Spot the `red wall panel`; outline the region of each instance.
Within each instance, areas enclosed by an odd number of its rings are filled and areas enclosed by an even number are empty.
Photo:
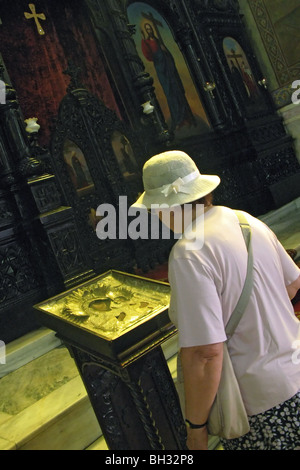
[[[46,14],[46,20],[40,22],[45,32],[43,36],[39,35],[34,19],[25,19],[24,11],[30,12],[28,2],[23,1],[13,2],[2,2],[0,6],[0,15],[2,22],[0,29],[0,51],[13,85],[17,92],[19,102],[25,118],[32,117],[37,117],[41,126],[40,135],[40,144],[49,145],[52,131],[58,111],[60,102],[66,93],[70,78],[63,73],[67,68],[69,59],[82,70],[81,81],[86,88],[97,96],[120,117],[119,109],[100,53],[92,29],[91,24],[84,7],[80,1],[63,0],[55,1],[40,0],[35,3],[37,13],[42,13]]]

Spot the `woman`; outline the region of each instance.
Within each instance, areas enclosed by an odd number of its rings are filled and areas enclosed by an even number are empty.
[[[134,206],[150,208],[155,204],[181,207],[183,213],[189,210],[192,214],[193,225],[188,227],[181,224],[183,236],[174,246],[169,259],[169,278],[171,289],[170,317],[178,328],[185,390],[185,412],[188,436],[187,445],[190,450],[207,449],[208,443],[207,420],[218,388],[222,366],[223,344],[226,340],[225,327],[242,291],[246,275],[247,251],[238,220],[234,211],[226,207],[213,205],[211,192],[221,183],[217,176],[201,175],[192,159],[183,152],[171,151],[151,158],[143,168],[144,192]],[[295,356],[295,345],[300,344],[300,323],[296,317],[290,300],[295,296],[300,287],[300,271],[269,228],[251,215],[245,214],[251,227],[254,264],[254,283],[249,303],[237,328],[227,344],[249,418],[250,432],[239,438],[222,442],[225,449],[289,449],[300,448],[299,418],[300,391],[300,368]],[[191,243],[191,230],[196,234],[204,228],[204,237],[198,247]],[[170,228],[178,231],[178,224],[171,213],[169,224]],[[200,204],[204,204],[204,214],[196,215]],[[166,223],[163,215],[165,208],[157,211],[162,221]]]

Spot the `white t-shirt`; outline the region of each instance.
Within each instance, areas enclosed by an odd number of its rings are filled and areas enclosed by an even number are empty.
[[[248,214],[245,214],[251,226],[254,263],[254,283],[250,301],[238,326],[228,344],[228,348],[241,390],[247,411],[250,416],[263,412],[285,401],[295,395],[300,389],[300,364],[296,349],[300,347],[300,322],[296,317],[285,287],[294,282],[300,276],[300,271],[279,242],[274,234],[264,223]],[[247,250],[237,216],[231,209],[216,205],[204,214],[204,244],[201,249],[191,250],[188,245],[190,242],[183,238],[174,245],[169,260],[169,280],[171,287],[170,317],[179,330],[179,347],[190,347],[217,343],[226,341],[225,327],[240,297],[246,276],[247,258]]]

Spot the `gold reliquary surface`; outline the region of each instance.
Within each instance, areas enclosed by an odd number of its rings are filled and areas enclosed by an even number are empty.
[[[115,271],[111,271],[87,283],[38,305],[38,309],[48,313],[80,327],[109,341],[113,340],[139,325],[149,320],[169,307],[170,297],[170,285]]]

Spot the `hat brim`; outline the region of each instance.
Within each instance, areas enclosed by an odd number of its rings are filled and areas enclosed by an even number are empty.
[[[174,192],[167,196],[159,189],[156,192],[152,190],[151,193],[145,191],[131,207],[142,209],[151,209],[151,205],[159,205],[166,204],[169,206],[173,206],[187,204],[202,198],[210,193],[217,188],[221,181],[219,177],[215,175],[199,175],[188,187],[189,192],[188,194],[181,192],[176,193]]]

